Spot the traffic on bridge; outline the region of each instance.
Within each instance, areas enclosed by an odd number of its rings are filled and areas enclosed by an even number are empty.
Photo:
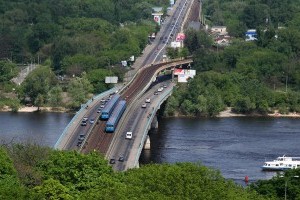
[[[54,148],[66,150],[76,150],[85,153],[93,151],[98,151],[107,157],[110,164],[114,165],[114,169],[119,170],[124,170],[138,166],[138,159],[142,148],[147,138],[147,132],[150,127],[151,123],[155,118],[155,114],[161,105],[172,92],[174,84],[171,80],[173,74],[165,76],[164,79],[157,78],[160,72],[167,69],[173,73],[175,67],[181,66],[185,64],[189,64],[193,62],[191,58],[157,62],[162,59],[165,52],[166,46],[175,34],[179,31],[179,27],[183,26],[184,17],[188,9],[191,5],[190,1],[184,0],[176,2],[173,13],[165,22],[158,36],[163,40],[156,39],[151,46],[150,53],[142,55],[143,61],[137,63],[141,64],[136,70],[130,82],[126,84],[112,89],[93,98],[83,106],[67,127]]]

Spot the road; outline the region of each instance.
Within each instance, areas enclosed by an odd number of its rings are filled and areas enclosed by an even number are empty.
[[[143,119],[142,114],[137,114],[135,119],[129,123],[125,129],[120,131],[117,130],[114,134],[109,134],[104,132],[105,122],[98,120],[100,113],[97,113],[97,109],[99,108],[101,99],[97,99],[89,104],[85,114],[75,121],[73,125],[75,129],[71,136],[68,139],[67,146],[63,149],[73,149],[81,151],[83,153],[87,153],[95,150],[104,154],[108,154],[114,157],[117,157],[121,155],[128,159],[128,155],[126,153],[132,141],[124,141],[124,135],[122,135],[122,131],[132,129],[135,127],[139,127],[140,122],[136,120]],[[176,1],[176,4],[171,12],[172,13],[165,22],[153,43],[145,52],[143,56],[135,63],[136,73],[139,69],[137,77],[121,92],[121,97],[126,100],[128,105],[141,105],[145,97],[138,99],[136,95],[141,94],[146,86],[151,82],[150,78],[154,75],[156,70],[169,63],[167,62],[160,64],[154,64],[158,61],[161,60],[162,56],[165,52],[166,45],[173,39],[180,28],[185,13],[189,4],[187,0]],[[110,152],[108,152],[111,143],[114,137],[121,139],[122,147],[119,152],[112,148]],[[95,119],[95,123],[92,124],[88,122],[86,126],[82,126],[80,125],[82,117],[86,117]],[[79,137],[80,133],[86,135],[83,146],[78,145]],[[141,110],[136,108],[130,111],[130,113],[134,113]],[[109,98],[106,95],[104,99]],[[147,109],[143,110],[147,112]],[[117,142],[117,139],[113,140]],[[124,147],[122,142],[124,142]]]
[[[165,21],[164,25],[161,30],[152,44],[152,53],[150,52],[144,59],[140,68],[145,65],[153,63],[160,58],[166,47],[167,43],[163,43],[163,40],[158,39],[161,37],[165,37],[169,38],[165,41],[170,41],[175,32],[179,28],[177,23],[177,28],[175,23],[182,22],[183,15],[186,10],[186,6],[179,6],[180,1],[178,1],[174,8],[173,16],[170,16],[168,20]],[[99,123],[95,125],[95,128],[91,132],[90,137],[86,139],[86,144],[82,150],[83,153],[87,153],[96,150],[102,153],[106,153],[111,142],[113,138],[113,134],[105,134],[104,127],[105,123],[99,120]],[[122,94],[122,98],[126,99],[128,106],[136,95],[147,85],[149,81],[149,77],[152,77],[156,70],[164,64],[160,64],[158,65],[148,66],[141,70],[140,74],[126,89]],[[180,3],[183,5],[188,0],[182,1],[184,3]],[[76,134],[80,135],[80,131]],[[166,34],[168,36],[162,36]],[[157,49],[161,49],[158,51],[157,53]],[[76,141],[76,139],[73,140]]]
[[[108,152],[108,159],[115,159],[114,169],[120,171],[127,170],[128,166],[132,167],[136,160],[138,155],[139,155],[138,150],[141,149],[141,144],[142,146],[145,138],[143,134],[145,129],[145,124],[147,123],[152,112],[155,112],[156,106],[159,102],[160,96],[166,91],[171,89],[175,85],[169,80],[162,82],[155,82],[147,92],[143,94],[141,98],[136,101],[131,108],[131,112],[128,114],[123,122],[124,126],[121,126],[119,130],[115,135],[115,137],[112,143],[110,152]],[[130,140],[125,138],[126,132],[133,132],[133,138]],[[153,93],[157,90],[164,85],[165,87],[163,92],[157,92],[157,96]],[[142,104],[144,104],[147,98],[150,98],[151,102],[146,104],[146,108],[142,108]],[[120,162],[118,160],[120,157],[124,157],[124,161]]]

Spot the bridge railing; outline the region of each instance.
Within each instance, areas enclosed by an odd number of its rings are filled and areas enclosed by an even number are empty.
[[[136,102],[149,87],[151,85],[152,81],[157,75],[159,72],[166,68],[171,67],[168,65],[173,65],[173,61],[180,62],[189,59],[191,59],[191,57],[190,57],[186,59],[180,59],[182,58],[172,60],[172,61],[166,62],[161,62],[156,64],[160,64],[163,63],[167,65],[165,65],[156,70],[155,72],[148,83],[147,84],[136,96],[132,101],[132,102]],[[121,125],[117,127],[116,132],[123,129],[123,126],[125,126],[123,123],[124,119],[128,116],[133,105],[133,103],[129,104],[123,115],[120,120],[119,124]],[[113,137],[111,144],[108,149],[108,150],[106,154],[106,158],[109,158],[111,153],[112,148],[113,149],[116,139],[117,141],[116,137]],[[142,70],[144,69],[140,68],[136,74],[137,74]],[[150,65],[146,66],[148,67],[152,66]],[[129,85],[130,83],[126,84]],[[126,85],[125,89],[127,87]],[[192,63],[192,60],[191,61]]]
[[[118,90],[120,88],[117,86],[113,88],[104,92],[93,97],[93,99],[89,99],[87,103],[82,106],[81,108],[76,114],[65,128],[63,132],[54,146],[55,149],[59,149],[62,150],[65,146],[65,144],[62,144],[64,139],[66,139],[67,142],[69,138],[70,138],[74,130],[72,131],[69,130],[70,128],[74,123],[76,121],[80,118],[80,120],[86,111],[87,111],[85,107],[87,107],[84,105],[88,105],[93,101],[101,99],[106,96]],[[68,138],[68,139],[65,138],[69,137]]]
[[[138,162],[147,136],[148,134],[148,130],[149,130],[154,117],[157,111],[160,107],[163,102],[172,94],[174,85],[173,87],[169,88],[167,91],[160,95],[160,97],[157,105],[152,111],[150,116],[147,121],[146,126],[144,126],[143,136],[137,152],[134,163],[134,167],[137,166],[138,166]]]

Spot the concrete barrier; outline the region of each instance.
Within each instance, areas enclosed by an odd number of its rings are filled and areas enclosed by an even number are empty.
[[[164,93],[163,97],[161,94],[159,101],[158,106],[157,105],[153,111],[152,109],[151,115],[148,119],[145,127],[143,132],[143,136],[137,152],[134,163],[133,167],[137,167],[139,165],[138,161],[144,145],[146,139],[148,134],[149,129],[151,128],[151,124],[153,119],[154,118],[157,111],[160,107],[163,102],[171,95],[173,91],[173,87],[169,89],[168,92],[164,92],[163,95]]]
[[[82,116],[84,116],[86,111],[85,106],[82,106],[82,107],[76,114],[65,128],[63,132],[54,146],[55,149],[63,150],[64,149],[67,142],[72,135],[76,127],[74,127],[74,130],[69,130],[72,125],[73,125],[75,121],[82,118]],[[89,100],[88,101],[85,105],[89,105],[91,102],[96,100],[96,101],[102,98],[119,89],[121,87],[115,87],[98,95]]]

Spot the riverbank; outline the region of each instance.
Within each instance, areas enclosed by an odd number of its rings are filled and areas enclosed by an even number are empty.
[[[25,112],[27,113],[40,111],[41,112],[59,112],[61,113],[72,112],[72,110],[62,107],[39,107],[39,108],[34,106],[26,107],[27,106],[19,108],[17,112]],[[10,112],[13,110],[7,106],[4,106],[6,107],[0,109],[0,112]]]
[[[220,112],[216,117],[222,118],[233,117],[283,117],[300,118],[300,113],[292,112],[294,113],[282,114],[277,111],[279,110],[275,110],[274,113],[264,114],[255,113],[249,114],[241,114],[232,112],[231,108],[229,107],[225,110]],[[61,113],[74,112],[74,110],[71,110],[64,107],[40,107],[39,110],[41,112],[59,112]],[[38,111],[38,107],[32,106],[30,107],[23,107],[19,108],[18,112],[25,112],[29,113],[32,112],[36,112]],[[0,108],[0,112],[10,112],[13,110],[7,106],[1,109]],[[177,117],[191,117],[193,116],[188,116],[180,115],[177,113],[178,114],[174,116]]]
[[[214,117],[221,118],[240,117],[274,117],[293,118],[300,118],[300,113],[292,112],[291,112],[287,114],[282,114],[277,110],[274,111],[274,113],[263,114],[257,113],[243,114],[232,112],[231,107],[229,107],[225,109],[227,110],[222,111],[217,115]],[[184,115],[178,112],[176,112],[174,116],[166,117],[167,118],[197,118],[197,116],[188,115]],[[212,117],[208,117],[202,116],[205,118],[210,118]]]
[[[275,113],[263,114],[256,113],[248,114],[240,114],[232,112],[230,107],[223,111],[221,112],[216,116],[221,118],[230,117],[263,117],[285,117],[300,118],[300,113],[292,112],[294,113],[282,114],[278,112],[280,111],[276,110],[273,112]]]

